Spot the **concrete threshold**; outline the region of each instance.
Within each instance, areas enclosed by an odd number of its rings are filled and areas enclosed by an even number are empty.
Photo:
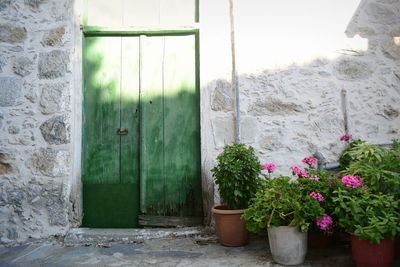
[[[136,243],[143,242],[144,240],[168,238],[180,238],[202,236],[208,235],[211,233],[204,227],[186,227],[182,228],[160,228],[138,229],[104,229],[82,228],[71,228],[64,238],[64,244],[67,245],[90,244],[95,244],[115,242],[122,243]]]

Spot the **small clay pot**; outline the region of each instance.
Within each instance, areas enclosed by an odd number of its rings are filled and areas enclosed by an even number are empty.
[[[246,227],[246,222],[241,217],[246,209],[240,210],[229,210],[226,205],[221,205],[213,208],[212,209],[215,219],[217,235],[221,244],[225,246],[235,247],[239,246],[243,246],[247,244],[249,235],[248,231]]]
[[[374,244],[367,240],[363,240],[359,239],[359,235],[354,234],[350,233],[351,237],[352,255],[357,264],[357,267],[391,267],[393,263],[394,259],[394,241],[387,238],[382,239],[379,244]]]

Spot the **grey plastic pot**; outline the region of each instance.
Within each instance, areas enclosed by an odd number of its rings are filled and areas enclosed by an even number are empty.
[[[278,263],[284,265],[297,265],[303,263],[307,252],[307,232],[303,233],[299,232],[298,227],[281,226],[277,227],[268,228],[268,235],[270,248],[272,255],[273,259]]]

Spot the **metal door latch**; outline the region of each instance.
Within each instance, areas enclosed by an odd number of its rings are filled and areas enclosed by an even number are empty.
[[[127,135],[128,133],[128,128],[118,128],[117,130],[117,134],[120,135]]]

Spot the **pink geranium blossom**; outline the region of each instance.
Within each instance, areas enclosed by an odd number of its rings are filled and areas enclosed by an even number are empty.
[[[357,176],[349,175],[345,175],[347,176],[343,176],[341,180],[343,184],[345,184],[346,187],[352,188],[356,188],[362,185],[363,185],[363,181],[361,177]]]
[[[315,165],[318,163],[318,159],[313,157],[306,157],[301,161],[304,163],[310,165],[310,166]]]
[[[318,218],[316,218],[316,225],[320,227],[321,230],[326,231],[330,230],[333,224],[333,219],[327,214],[323,214],[323,218],[322,219]]]
[[[352,137],[352,136],[348,134],[343,135],[340,139],[340,141],[348,141],[353,138]]]
[[[298,175],[298,177],[303,178],[307,178],[308,176],[308,175],[307,171],[301,169],[298,165],[295,165],[291,167],[292,171],[294,175]]]
[[[314,198],[320,202],[325,201],[325,199],[323,195],[319,193],[313,192],[309,194],[311,195],[310,196]]]
[[[267,172],[271,173],[275,170],[277,166],[276,164],[272,162],[273,163],[268,163],[264,164],[263,169],[269,171]]]
[[[321,178],[316,175],[311,175],[309,178],[310,180],[319,181],[320,179]]]

